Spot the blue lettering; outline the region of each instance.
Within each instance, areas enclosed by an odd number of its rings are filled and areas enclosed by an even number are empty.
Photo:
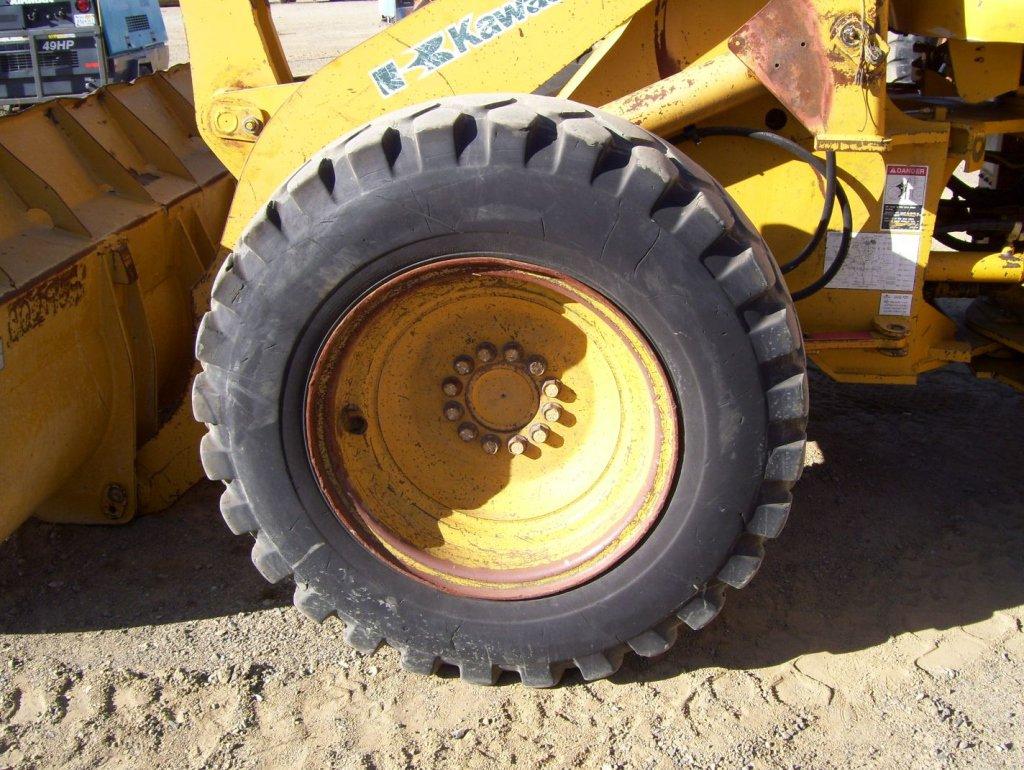
[[[383,96],[387,97],[405,88],[407,84],[401,75],[396,64],[392,61],[371,72],[371,76]]]
[[[458,27],[452,26],[448,28],[448,32],[456,48],[460,54],[466,53],[469,48],[481,45],[483,40],[470,31],[469,26],[472,20],[472,16],[468,16],[461,21]]]
[[[442,49],[444,42],[444,34],[440,34],[415,47],[416,57],[409,68],[421,67],[431,71],[438,69],[455,58],[453,54]]]

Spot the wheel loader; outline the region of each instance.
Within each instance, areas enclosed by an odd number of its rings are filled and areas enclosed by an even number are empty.
[[[809,398],[807,361],[838,382],[910,386],[928,371],[959,363],[985,378],[1024,388],[1024,298],[1021,254],[1024,18],[1015,0],[736,0],[434,0],[304,80],[292,77],[264,0],[182,0],[192,66],[0,120],[0,448],[0,535],[32,515],[51,522],[112,524],[167,507],[204,474],[224,486],[220,512],[234,534],[253,538],[253,563],[269,581],[293,581],[295,606],[316,620],[341,619],[348,643],[368,653],[386,644],[399,650],[404,668],[425,675],[452,666],[467,681],[489,685],[511,672],[529,686],[553,686],[571,668],[588,680],[611,676],[628,653],[654,657],[716,618],[729,591],[747,586],[785,524],[804,463]]]

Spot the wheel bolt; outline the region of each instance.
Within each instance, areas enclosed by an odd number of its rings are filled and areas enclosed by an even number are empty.
[[[497,351],[494,345],[487,343],[483,343],[478,346],[476,354],[479,361],[486,364],[494,361],[497,356]]]
[[[508,443],[508,448],[511,453],[516,456],[524,454],[528,447],[528,441],[525,437],[517,435],[511,438]]]
[[[457,373],[464,376],[472,373],[474,366],[473,360],[467,356],[460,356],[454,360],[454,368]]]
[[[557,398],[561,392],[561,383],[555,379],[551,379],[544,382],[542,388],[543,394],[549,398]]]
[[[544,375],[547,370],[547,364],[545,360],[538,356],[532,356],[528,362],[528,369],[531,375],[539,378]]]
[[[451,397],[455,397],[461,394],[463,385],[457,378],[448,378],[443,383],[442,388],[444,395]]]
[[[546,426],[540,425],[536,425],[531,428],[530,437],[534,444],[545,444],[550,436],[550,431]]]
[[[486,435],[482,441],[482,447],[485,453],[492,455],[498,454],[500,447],[499,439],[493,435]]]
[[[479,434],[477,427],[471,423],[465,423],[460,426],[458,435],[463,442],[469,443],[475,441]]]
[[[551,423],[556,423],[561,420],[563,412],[562,408],[556,404],[548,404],[544,406],[542,411],[544,419]]]
[[[511,363],[517,363],[522,357],[522,348],[518,343],[510,342],[503,347],[503,356],[506,362]]]
[[[464,411],[462,405],[456,402],[447,402],[444,407],[444,415],[447,420],[451,422],[455,422],[462,418]]]

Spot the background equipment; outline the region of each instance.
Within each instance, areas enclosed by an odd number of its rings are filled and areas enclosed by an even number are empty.
[[[19,2],[15,0],[0,0],[0,106],[22,106],[58,97],[86,95],[109,83],[124,82],[167,68],[169,60],[166,30],[157,0],[62,0],[58,2]]]

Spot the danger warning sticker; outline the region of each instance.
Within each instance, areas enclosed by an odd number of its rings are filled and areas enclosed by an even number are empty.
[[[923,214],[928,183],[929,167],[916,165],[888,165],[885,192],[883,202],[881,231],[919,232],[923,230]]]

